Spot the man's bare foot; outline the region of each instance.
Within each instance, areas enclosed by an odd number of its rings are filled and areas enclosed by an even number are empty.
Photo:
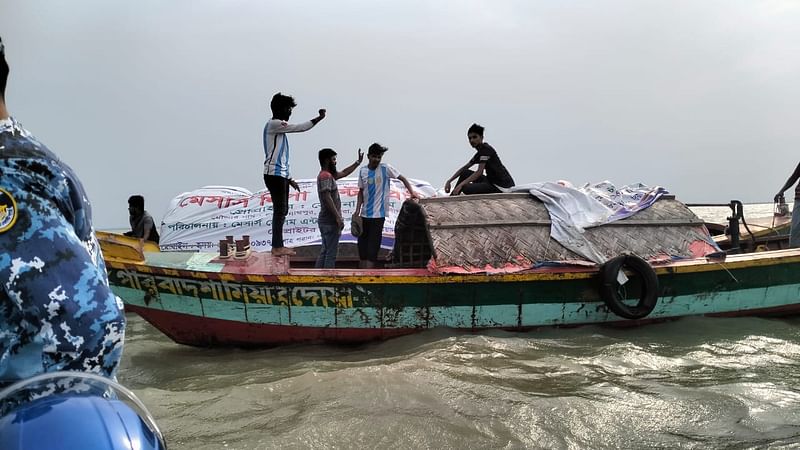
[[[296,255],[296,251],[290,248],[284,247],[280,247],[276,248],[273,248],[270,253],[274,256],[291,256]]]

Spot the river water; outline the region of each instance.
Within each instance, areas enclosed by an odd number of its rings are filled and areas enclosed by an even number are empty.
[[[149,406],[172,449],[368,448],[799,448],[800,438],[800,318],[689,318],[631,329],[593,326],[514,333],[496,331],[474,334],[439,329],[362,346],[301,345],[260,350],[204,349],[174,344],[139,317],[129,313],[125,351],[118,378]],[[758,216],[749,205],[745,210],[749,218]],[[770,215],[772,205],[756,205]],[[703,217],[717,213],[697,211]]]

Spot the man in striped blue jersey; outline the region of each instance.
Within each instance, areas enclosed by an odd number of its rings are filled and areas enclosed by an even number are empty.
[[[295,255],[294,250],[284,247],[283,234],[283,227],[288,210],[288,202],[289,186],[299,191],[298,185],[290,178],[289,163],[290,148],[286,134],[306,131],[312,128],[326,116],[326,109],[320,109],[317,117],[305,122],[294,124],[287,123],[296,104],[291,96],[284,95],[279,92],[273,96],[270,106],[273,116],[265,125],[263,133],[263,142],[265,154],[264,173],[264,181],[272,200],[273,213],[272,226],[272,254],[276,256]]]
[[[417,200],[418,196],[407,179],[389,164],[381,162],[383,154],[389,149],[374,142],[368,149],[368,165],[359,170],[358,183],[359,190],[355,214],[362,216],[363,230],[358,239],[359,256],[362,268],[372,268],[376,267],[382,236],[384,222],[389,205],[390,189],[390,178],[397,178],[403,183],[410,194],[411,199]]]

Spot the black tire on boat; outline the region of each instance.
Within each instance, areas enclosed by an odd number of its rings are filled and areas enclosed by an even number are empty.
[[[621,255],[611,259],[601,266],[600,271],[601,282],[600,295],[610,310],[619,316],[628,319],[640,319],[645,317],[653,311],[657,302],[659,289],[657,276],[653,268],[643,259],[634,255]],[[619,293],[620,284],[617,280],[618,273],[623,267],[636,274],[641,279],[642,291],[638,304],[632,306],[624,303]]]

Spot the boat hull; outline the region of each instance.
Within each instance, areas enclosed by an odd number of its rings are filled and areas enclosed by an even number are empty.
[[[726,261],[694,260],[667,264],[656,268],[659,284],[659,298],[655,308],[646,318],[633,321],[620,318],[610,311],[600,297],[597,270],[592,268],[544,268],[516,274],[436,275],[420,270],[396,270],[377,273],[346,271],[294,271],[285,275],[264,275],[200,272],[113,262],[108,262],[111,287],[124,301],[128,310],[137,313],[176,342],[200,346],[228,345],[241,346],[266,346],[302,342],[330,342],[353,343],[383,339],[439,327],[445,327],[472,331],[487,329],[523,330],[537,327],[597,324],[636,325],[694,315],[788,315],[800,312],[800,250],[786,250],[728,257]],[[628,285],[630,292],[637,292],[638,282],[634,276]]]

